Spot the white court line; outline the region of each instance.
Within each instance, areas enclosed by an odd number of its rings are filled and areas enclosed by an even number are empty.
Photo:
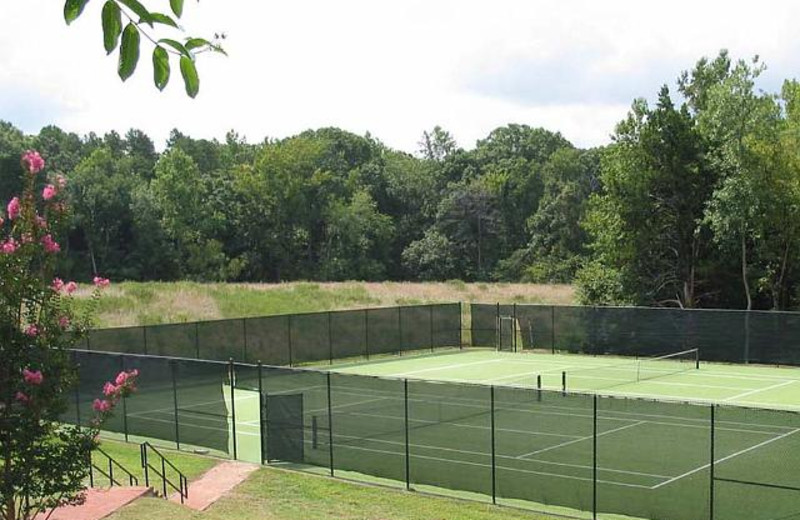
[[[715,465],[760,448],[794,434],[800,432],[800,428],[799,428],[765,441],[722,458],[714,461]],[[712,464],[706,464],[702,466],[689,471],[681,475],[672,478],[664,482],[658,484],[650,488],[654,490],[691,475],[709,468]]]
[[[491,453],[428,445],[411,443],[408,447],[432,450],[439,450],[487,457],[491,457]],[[667,479],[672,477],[668,476],[640,472],[597,467],[598,471],[648,477],[659,479]],[[525,459],[525,462],[533,462],[545,465],[549,465],[591,470],[594,466],[586,465],[573,464],[535,459]],[[366,442],[375,442],[401,446],[405,446],[404,442],[362,437],[340,434],[334,434],[334,437],[348,438]],[[517,460],[517,457],[505,455],[496,455],[497,458],[512,460]],[[347,444],[334,444],[334,448],[350,447],[353,445]]]
[[[405,372],[396,373],[388,375],[388,377],[401,377],[423,373],[442,370],[446,370],[482,364],[486,364],[502,362],[502,359],[490,359],[488,360],[483,360],[465,363],[446,365],[438,367],[429,367],[429,368]]]
[[[732,401],[744,397],[763,392],[771,390],[790,385],[797,382],[793,380],[791,380],[764,388],[751,390],[728,398],[724,399],[724,401]]]
[[[536,455],[556,449],[595,438],[603,436],[647,423],[647,421],[640,421],[635,423],[626,425],[615,429],[605,431],[596,435],[590,435],[555,445],[518,456],[515,458],[522,460],[528,460],[525,458],[532,455]]]
[[[593,479],[568,475],[500,466],[496,466],[501,470],[529,474],[589,482],[593,482]],[[410,454],[412,458],[431,460],[461,465],[475,466],[490,469],[492,464],[479,463],[460,460],[429,456]],[[372,452],[390,455],[404,456],[403,453],[384,450],[380,450],[358,446],[340,445],[334,447],[351,449]],[[651,489],[650,486],[613,481],[609,481],[598,479],[597,482],[605,484],[644,489]]]

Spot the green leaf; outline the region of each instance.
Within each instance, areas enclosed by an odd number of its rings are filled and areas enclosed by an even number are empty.
[[[139,59],[139,50],[140,36],[139,31],[133,23],[129,23],[125,28],[122,34],[122,41],[119,56],[118,74],[123,81],[127,80],[131,76],[135,70]]]
[[[102,24],[105,49],[108,55],[117,47],[122,28],[121,15],[121,11],[117,3],[112,0],[107,0],[102,9]]]
[[[170,5],[172,10],[175,15],[179,18],[182,16],[184,0],[170,0]]]
[[[179,28],[177,22],[167,15],[160,13],[154,12],[149,14],[152,22],[170,26],[175,28]]]
[[[64,18],[66,23],[69,24],[80,16],[89,0],[66,0],[64,7]]]
[[[149,10],[145,7],[137,0],[116,0],[121,3],[127,7],[140,17],[140,21],[146,23],[152,27],[153,25],[152,16]]]
[[[158,41],[173,48],[186,57],[191,59],[192,57],[190,52],[184,45],[179,42],[175,40],[166,38],[163,38]]]
[[[212,43],[207,40],[202,38],[188,38],[184,46],[189,50],[193,50],[193,49],[209,45]]]
[[[153,52],[152,61],[153,59],[154,77],[154,81],[155,85],[158,89],[163,91],[169,80],[170,72],[169,57],[167,52],[162,46],[156,46]]]
[[[187,95],[194,99],[199,91],[199,79],[194,61],[186,56],[181,56],[180,61],[180,67],[183,78]]]

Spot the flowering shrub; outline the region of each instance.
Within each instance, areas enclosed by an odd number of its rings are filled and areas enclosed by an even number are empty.
[[[56,175],[40,193],[35,187],[45,161],[36,151],[28,151],[21,157],[25,177],[23,192],[5,204],[5,216],[0,209],[0,361],[0,480],[0,517],[4,520],[30,519],[49,508],[82,502],[83,480],[88,474],[87,460],[102,422],[112,413],[115,405],[135,390],[137,371],[122,372],[100,389],[94,405],[95,415],[88,427],[81,428],[62,423],[59,418],[66,411],[76,377],[75,369],[70,360],[69,351],[86,333],[93,305],[81,314],[75,311],[72,296],[79,286],[74,280],[66,282],[54,276],[55,262],[61,247],[57,239],[68,215],[68,206],[62,195],[67,179]],[[106,278],[95,276],[92,304],[96,303],[100,290],[110,284]]]

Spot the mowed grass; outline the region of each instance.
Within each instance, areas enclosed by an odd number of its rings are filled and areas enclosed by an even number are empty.
[[[329,520],[338,519],[361,520],[443,520],[448,519],[471,520],[554,520],[554,517],[448,498],[436,497],[352,483],[324,477],[264,467],[204,512],[196,512],[166,501],[154,498],[140,499],[110,516],[109,520],[148,520],[154,518],[177,520],[199,519],[208,520]]]
[[[488,283],[467,284],[461,281],[435,283],[385,282],[381,283],[363,282],[256,284],[239,284],[180,282],[121,282],[107,289],[98,304],[95,327],[109,327],[170,323],[340,309],[459,301],[570,304],[575,302],[574,288],[567,285]],[[85,304],[91,292],[87,287],[77,293]]]
[[[126,443],[103,438],[101,441],[100,448],[139,479],[139,485],[145,485],[144,474],[141,464],[140,449],[139,444]],[[221,461],[218,459],[160,448],[156,448],[185,475],[190,482],[204,473]],[[108,459],[98,452],[93,452],[93,463],[108,472],[107,465]],[[114,466],[114,477],[120,484],[128,485],[128,476]],[[95,485],[104,486],[108,484],[108,479],[95,470]],[[155,490],[160,490],[162,485],[161,479],[151,473],[150,484]],[[172,470],[167,470],[167,478],[177,484],[178,480]],[[151,464],[159,467],[160,462],[154,459]]]

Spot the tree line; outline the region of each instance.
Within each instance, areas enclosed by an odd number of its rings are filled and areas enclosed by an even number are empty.
[[[449,132],[439,127],[423,133],[416,154],[393,150],[371,135],[359,136],[337,128],[310,130],[288,138],[249,143],[231,130],[223,141],[196,139],[173,129],[162,153],[143,131],[79,136],[48,125],[36,135],[25,135],[8,122],[0,122],[0,195],[5,201],[16,189],[19,151],[35,147],[45,157],[48,169],[68,176],[74,223],[64,242],[63,273],[76,278],[91,278],[96,272],[120,280],[286,281],[291,280],[485,280],[576,283],[584,303],[791,309],[797,307],[800,218],[800,85],[786,80],[779,94],[759,91],[754,84],[765,68],[758,59],[733,61],[725,50],[713,59],[703,58],[678,78],[676,94],[662,86],[652,107],[643,99],[634,100],[627,117],[615,127],[609,146],[581,150],[556,132],[513,123],[496,129],[470,149],[460,147]]]

